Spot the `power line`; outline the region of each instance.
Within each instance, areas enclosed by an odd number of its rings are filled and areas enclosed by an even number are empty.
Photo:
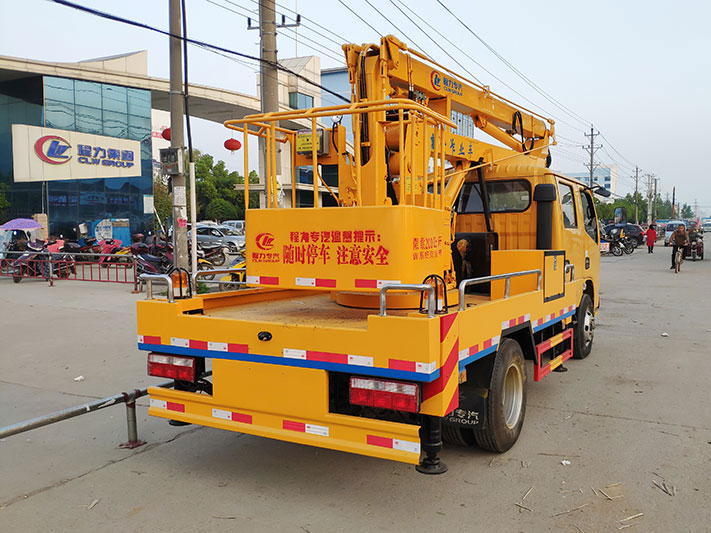
[[[374,10],[392,26],[404,36],[408,41],[413,43],[418,49],[422,50],[422,47],[419,46],[414,39],[409,36],[401,29],[386,16],[376,7],[368,0],[363,0]]]
[[[341,5],[342,5],[349,11],[377,34],[382,36],[382,33],[375,28],[346,4],[343,0],[338,0]]]
[[[173,37],[184,40],[190,44],[199,46],[214,51],[218,51],[259,62],[268,64],[279,70],[286,72],[295,76],[299,79],[321,89],[347,103],[351,102],[339,94],[278,63],[261,59],[261,58],[197,40],[189,38],[184,38],[179,35],[174,35],[167,31],[136,21],[70,2],[67,0],[49,0],[49,1],[102,18],[152,31],[167,36]]]
[[[306,15],[301,15],[302,21],[308,21],[339,39],[340,43],[333,40],[319,32],[311,28],[307,28],[321,36],[330,40],[339,46],[343,43],[351,41],[341,36],[330,29],[320,24],[316,21],[305,16]],[[285,6],[275,2],[276,6],[283,10],[288,11],[297,16],[297,11]],[[259,5],[259,0],[250,0],[255,4]]]
[[[343,62],[343,58],[337,56],[329,49],[320,43],[302,34],[301,38],[309,42],[314,43],[317,47],[306,44],[307,47],[338,62]],[[205,0],[205,1],[222,9],[247,19],[252,18],[225,5],[221,4],[214,0]],[[248,9],[230,0],[222,0],[226,3],[245,11],[250,15],[254,16],[257,13],[254,13]],[[289,27],[280,27],[280,29],[286,29],[295,34],[295,30]],[[285,37],[295,40],[295,37],[281,33]]]
[[[470,33],[509,68],[535,90],[554,105],[569,115],[583,124],[587,125],[589,122],[576,113],[571,110],[551,96],[526,76],[485,41],[464,22],[456,15],[440,0],[435,0]]]

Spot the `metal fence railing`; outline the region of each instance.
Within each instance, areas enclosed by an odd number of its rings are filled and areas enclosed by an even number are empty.
[[[18,252],[7,252],[0,262],[0,277],[12,277],[15,282],[19,282],[25,278],[37,278],[46,280],[52,285],[54,280],[61,279],[84,281],[118,283],[133,284],[135,292],[138,288],[138,279],[136,275],[136,257],[130,254],[61,253],[49,253],[25,254]]]

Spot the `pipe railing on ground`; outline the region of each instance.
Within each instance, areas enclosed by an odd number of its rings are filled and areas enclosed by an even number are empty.
[[[135,389],[129,392],[123,392],[104,398],[53,413],[0,428],[0,438],[4,438],[45,426],[119,404],[124,403],[126,407],[127,419],[128,441],[119,445],[120,447],[132,449],[145,443],[138,439],[135,405],[136,399],[146,395],[148,387],[141,389]],[[150,386],[154,387],[167,388],[174,386],[175,380],[169,380]],[[211,375],[209,371],[205,376]]]
[[[537,276],[537,291],[541,290],[542,271],[539,269],[523,271],[488,276],[463,280],[459,285],[459,311],[465,310],[465,291],[468,286],[499,280],[506,280],[504,299],[508,298],[510,293],[510,278],[536,274]]]

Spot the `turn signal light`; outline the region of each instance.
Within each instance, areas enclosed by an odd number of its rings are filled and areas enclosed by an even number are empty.
[[[196,375],[196,357],[175,356],[150,352],[148,355],[148,373],[150,376],[170,378],[182,381],[195,381]]]
[[[351,376],[350,381],[350,404],[394,410],[411,412],[415,413],[419,411],[419,384],[407,382],[390,381],[370,378]]]

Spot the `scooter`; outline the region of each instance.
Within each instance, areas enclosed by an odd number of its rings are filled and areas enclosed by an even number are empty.
[[[232,282],[230,283],[221,283],[219,287],[221,291],[230,291],[239,290],[243,285],[237,282],[244,282],[246,279],[246,272],[243,270],[237,270],[238,269],[242,269],[246,267],[246,261],[244,257],[240,255],[234,260],[230,266],[230,269],[236,269],[236,273],[231,273],[223,276],[220,280],[222,282]]]
[[[116,254],[122,247],[122,241],[117,239],[106,239],[99,241],[98,245],[99,245],[101,254]],[[100,267],[107,267],[109,263],[118,263],[120,258],[116,257],[106,257],[102,255],[99,260]]]
[[[703,240],[700,235],[690,242],[690,251],[689,255],[693,262],[698,258],[703,260],[704,249],[703,248]]]
[[[226,256],[223,245],[217,244],[198,244],[198,249],[202,250],[204,254],[204,258],[215,266],[219,266],[224,265],[227,256]]]
[[[36,241],[27,243],[26,251],[18,259],[14,261],[13,280],[14,283],[19,283],[23,277],[41,277],[49,280],[50,257],[51,257],[52,275],[59,278],[68,278],[71,274],[75,273],[75,263],[72,257],[65,254],[49,252],[46,247],[42,242]]]
[[[168,253],[158,256],[146,253],[136,255],[136,269],[138,274],[168,274],[174,269],[173,262],[173,257],[172,253]]]

